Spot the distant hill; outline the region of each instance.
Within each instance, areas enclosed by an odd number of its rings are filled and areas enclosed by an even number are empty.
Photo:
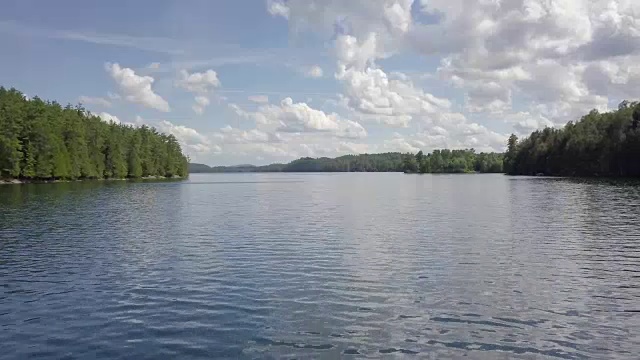
[[[376,154],[347,155],[336,158],[313,158],[307,157],[298,159],[286,164],[273,164],[262,166],[249,165],[247,164],[231,166],[220,166],[212,167],[202,164],[193,163],[189,164],[189,169],[190,173],[227,173],[250,172],[400,172],[404,171],[403,165],[403,161],[406,156],[413,156],[410,154],[392,153]]]
[[[212,168],[204,164],[196,163],[189,163],[188,165],[188,169],[189,173],[206,173],[211,172]]]
[[[189,163],[189,173],[231,173],[254,172],[280,172],[284,166],[283,164],[274,164],[263,166],[257,166],[249,164],[236,165],[230,166],[219,166],[211,167],[207,165],[198,163]]]
[[[456,150],[446,150],[435,150],[430,154],[425,154],[421,151],[416,154],[394,152],[375,154],[347,155],[334,158],[316,158],[304,157],[285,164],[274,164],[263,166],[248,165],[224,166],[211,167],[201,164],[189,164],[189,172],[226,173],[253,172],[396,172],[419,173],[503,173],[503,154],[497,153],[476,153],[474,149]]]

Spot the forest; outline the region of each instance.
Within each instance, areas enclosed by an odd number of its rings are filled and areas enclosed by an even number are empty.
[[[476,172],[502,172],[502,154],[490,153],[483,153],[477,154],[472,150],[435,150],[432,154],[424,155],[421,150],[418,154],[392,152],[388,153],[374,154],[347,155],[334,158],[323,157],[319,158],[304,157],[285,164],[273,164],[262,166],[246,165],[209,167],[203,164],[189,164],[189,171],[193,173],[263,172],[396,172],[453,173]]]
[[[481,153],[477,154],[474,149],[454,150],[443,149],[445,150],[434,150],[432,153],[425,155],[421,150],[414,156],[405,157],[403,164],[404,171],[408,173],[470,173],[474,172],[483,173],[503,173],[503,154],[495,153]]]
[[[513,134],[509,139],[504,161],[505,173],[512,175],[582,176],[640,177],[640,103],[625,101],[618,106],[618,111],[603,113],[593,110],[576,122],[569,122],[563,129],[547,128],[534,132],[524,139],[519,139]]]
[[[193,173],[204,172],[210,173],[247,172],[399,172],[403,171],[403,164],[404,158],[411,155],[399,153],[393,153],[348,155],[333,158],[322,157],[318,158],[304,157],[285,164],[273,164],[261,166],[247,165],[225,166],[219,166],[211,167],[201,164],[189,164],[189,171]]]
[[[28,100],[19,90],[0,88],[0,179],[47,180],[108,179],[158,177],[188,177],[188,158],[184,155],[176,138],[172,135],[166,135],[146,126],[136,127],[106,122],[93,115],[80,106],[62,106],[55,102],[42,100],[37,97]]]

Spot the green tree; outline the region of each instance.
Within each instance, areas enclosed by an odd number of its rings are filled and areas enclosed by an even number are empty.
[[[514,165],[515,167],[515,160],[517,153],[518,138],[515,134],[511,134],[508,140],[507,147],[507,151],[505,154],[503,167],[507,173],[512,174],[515,170]]]
[[[111,177],[119,178],[144,176],[149,175],[188,176],[188,158],[184,156],[180,145],[175,137],[158,133],[155,129],[144,126],[139,128],[106,123],[98,117],[92,115],[80,106],[73,107],[69,104],[64,108],[55,102],[46,102],[37,97],[28,100],[17,90],[0,87],[0,177],[5,178],[44,179],[77,179]]]
[[[615,112],[603,113],[593,110],[576,122],[570,122],[562,129],[549,128],[532,132],[529,136],[518,142],[516,138],[510,138],[504,164],[506,172],[513,175],[533,175],[541,173],[548,175],[577,176],[640,176],[640,147],[638,127],[640,120],[640,106],[637,102],[623,101]]]
[[[141,153],[141,137],[139,132],[134,132],[131,136],[128,152],[128,177],[133,178],[138,178],[142,177],[143,173],[142,163],[140,155]]]
[[[417,161],[415,156],[407,155],[405,158],[403,166],[405,172],[417,172],[419,168],[418,165]]]
[[[26,102],[23,95],[15,89],[7,90],[0,86],[0,178],[5,177],[18,177],[20,174],[20,165],[23,155],[23,145],[20,140],[20,133],[21,133],[24,114],[24,106]]]

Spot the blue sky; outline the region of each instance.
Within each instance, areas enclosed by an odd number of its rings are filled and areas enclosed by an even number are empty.
[[[638,54],[640,44],[640,6],[633,1],[543,0],[512,0],[472,3],[461,0],[337,0],[149,1],[112,1],[108,2],[5,0],[0,15],[0,85],[63,103],[81,103],[107,121],[151,125],[176,136],[193,160],[209,164],[262,163],[288,161],[301,156],[334,156],[348,153],[431,150],[435,148],[474,148],[480,151],[502,151],[506,137],[512,132],[522,135],[546,126],[559,126],[595,108],[605,112],[623,99],[633,99],[640,77]]]

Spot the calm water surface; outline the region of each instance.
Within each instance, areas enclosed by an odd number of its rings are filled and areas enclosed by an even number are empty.
[[[406,358],[541,359],[635,359],[640,351],[640,187],[637,183],[535,178],[511,178],[500,175],[306,174],[193,175],[189,181],[156,183],[99,182],[17,186],[0,186],[0,358],[182,358]]]

